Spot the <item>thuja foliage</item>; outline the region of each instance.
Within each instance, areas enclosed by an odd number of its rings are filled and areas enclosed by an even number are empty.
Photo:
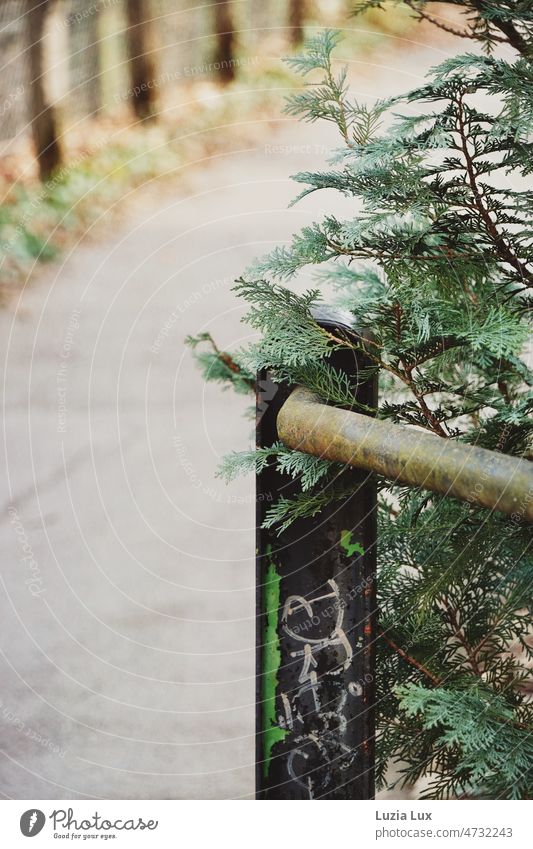
[[[307,86],[288,101],[287,112],[312,122],[321,118],[335,123],[340,133],[339,150],[325,171],[295,175],[304,195],[328,187],[354,199],[354,216],[342,220],[330,214],[263,259],[237,285],[237,293],[251,305],[247,320],[260,334],[259,342],[229,358],[212,347],[206,377],[227,377],[240,389],[258,367],[268,367],[279,379],[306,385],[330,403],[352,406],[351,386],[325,362],[332,348],[351,344],[328,333],[313,320],[313,307],[333,286],[339,303],[353,314],[354,325],[373,331],[364,351],[382,380],[377,417],[425,429],[445,440],[473,443],[495,451],[530,458],[532,434],[532,375],[522,356],[528,332],[533,287],[532,196],[527,187],[533,167],[533,12],[530,2],[457,2],[467,13],[463,34],[473,40],[473,51],[447,60],[431,72],[424,85],[404,96],[369,107],[351,99],[345,72],[334,67],[335,33],[326,32],[311,41],[305,54],[288,62],[306,78]],[[423,776],[425,797],[525,798],[533,796],[533,716],[530,645],[533,575],[530,532],[519,507],[511,518],[469,504],[381,481],[379,547],[378,734],[378,779],[383,785],[389,763],[396,761],[401,783],[412,784]],[[300,515],[313,515],[343,488],[338,467],[276,445],[252,455],[233,455],[222,467],[226,476],[271,462],[302,483],[296,500],[281,499],[271,510],[266,523],[285,526]],[[283,285],[302,269],[320,265],[316,288],[299,297]],[[408,3],[419,17],[432,17],[431,1]]]

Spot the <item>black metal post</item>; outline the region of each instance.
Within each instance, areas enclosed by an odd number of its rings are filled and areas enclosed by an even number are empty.
[[[258,477],[257,500],[257,598],[256,791],[257,799],[372,799],[374,792],[374,666],[376,539],[376,490],[371,474],[349,469],[341,473],[353,480],[353,495],[329,505],[313,518],[300,519],[280,535],[261,527],[268,507],[281,496],[292,497],[298,486],[271,463]],[[267,448],[277,440],[276,417],[292,387],[275,384],[266,372],[257,376],[257,445]],[[368,406],[376,406],[375,381],[358,382],[358,369],[367,364],[350,349],[332,352],[330,365],[347,373],[353,381],[354,398]],[[316,317],[320,324],[353,338],[357,335],[344,319],[327,311]]]

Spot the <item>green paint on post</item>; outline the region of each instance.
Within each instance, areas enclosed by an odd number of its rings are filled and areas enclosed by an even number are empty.
[[[262,689],[263,709],[263,774],[266,779],[269,771],[273,746],[284,739],[288,732],[277,725],[275,700],[278,681],[278,673],[281,662],[280,642],[278,632],[278,613],[280,605],[280,584],[281,578],[277,572],[275,563],[271,555],[272,549],[269,545],[266,552],[269,557],[264,589],[264,611],[266,620],[263,643],[263,685]]]
[[[352,531],[348,530],[341,531],[340,545],[345,551],[348,557],[354,556],[355,554],[364,555],[364,549],[359,542],[352,543]]]

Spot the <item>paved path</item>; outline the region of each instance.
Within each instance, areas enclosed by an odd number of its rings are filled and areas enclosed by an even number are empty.
[[[284,119],[274,132],[265,125],[263,143],[247,150],[232,149],[189,177],[189,192],[145,204],[119,229],[113,224],[105,242],[79,245],[61,264],[35,274],[19,301],[0,314],[5,402],[3,421],[7,463],[0,534],[3,555],[0,630],[0,792],[11,798],[250,798],[253,791],[254,697],[253,481],[250,477],[227,487],[213,476],[219,457],[229,450],[251,444],[251,424],[241,416],[249,402],[202,383],[182,342],[187,333],[209,329],[225,349],[245,343],[248,331],[240,322],[242,308],[230,291],[232,281],[256,254],[265,252],[327,208],[342,213],[349,205],[331,193],[313,196],[294,209],[286,209],[296,190],[289,174],[322,166],[325,149],[338,142],[326,127],[299,125]],[[409,63],[412,72],[354,68],[362,94],[383,93],[386,78],[401,91],[443,54],[421,51],[417,69],[410,54],[382,61],[394,70]]]

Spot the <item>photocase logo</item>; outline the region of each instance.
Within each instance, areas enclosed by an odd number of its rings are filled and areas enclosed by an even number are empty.
[[[23,835],[27,837],[32,837],[37,835],[44,827],[46,820],[45,814],[41,811],[37,809],[31,809],[23,813],[20,819],[20,828]]]

